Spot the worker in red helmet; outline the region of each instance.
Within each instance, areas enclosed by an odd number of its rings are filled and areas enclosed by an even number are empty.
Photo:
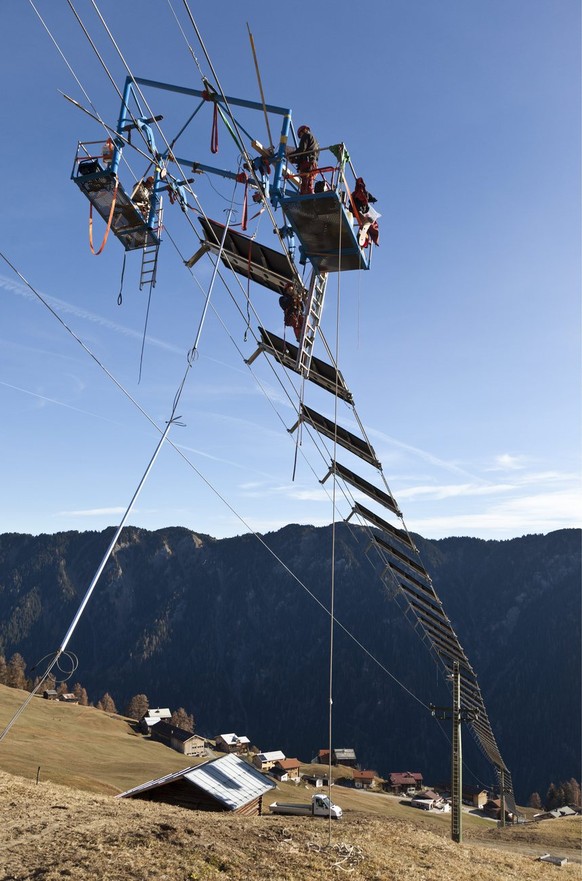
[[[301,176],[300,194],[304,195],[313,193],[318,159],[319,155],[319,145],[309,126],[305,125],[301,125],[297,131],[299,138],[299,143],[297,149],[291,151],[287,154],[287,158],[296,165],[297,169]]]

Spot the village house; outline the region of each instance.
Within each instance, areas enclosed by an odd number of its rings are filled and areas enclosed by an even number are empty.
[[[321,788],[328,785],[328,777],[308,774],[302,774],[301,777],[301,781],[307,785],[313,786],[316,788]]]
[[[156,725],[159,721],[170,720],[172,714],[169,708],[149,708],[147,712],[143,715],[138,724],[139,729],[145,734],[149,734],[154,725]]]
[[[262,797],[276,785],[270,781],[237,755],[229,754],[148,782],[120,794],[116,798],[136,798],[165,803],[195,810],[216,811],[227,811],[244,815],[260,815],[262,811]]]
[[[287,758],[277,760],[271,770],[271,773],[278,777],[281,781],[288,780],[294,780],[298,781],[300,776],[300,770],[301,762],[296,758]]]
[[[249,738],[245,736],[239,736],[234,733],[218,734],[215,739],[216,745],[216,749],[228,753],[238,753],[248,751],[250,744]]]
[[[204,756],[206,753],[204,737],[189,732],[172,725],[164,721],[160,720],[151,730],[151,739],[160,742],[169,747],[185,755],[197,757]]]
[[[483,809],[488,800],[488,791],[477,785],[464,785],[462,792],[462,800],[464,804],[471,805],[476,808]]]
[[[71,693],[63,693],[59,695],[58,700],[65,703],[74,704],[79,704],[79,699],[75,694]]]
[[[353,772],[353,783],[355,788],[360,789],[369,789],[378,788],[381,781],[376,771],[372,770],[359,770],[355,769]]]
[[[488,799],[483,807],[483,813],[487,816],[493,819],[500,820],[501,818],[501,803],[500,799]],[[514,814],[506,809],[505,812],[505,818],[506,822],[514,823]]]
[[[356,752],[352,749],[343,748],[345,749],[333,749],[331,764],[334,766],[357,767]],[[321,749],[313,760],[313,763],[324,764],[329,765],[329,749]]]
[[[285,760],[285,754],[279,750],[277,751],[273,751],[261,753],[254,756],[253,763],[260,771],[268,771],[272,769],[276,762],[280,762]]]
[[[356,768],[357,764],[356,754],[354,750],[350,748],[344,748],[340,749],[332,749],[332,765]]]
[[[54,689],[47,689],[43,691],[43,698],[47,700],[56,700],[58,699],[58,695],[56,690]]]
[[[423,775],[419,772],[410,772],[393,772],[389,774],[388,779],[384,785],[384,789],[395,794],[409,794],[422,789],[423,783]]]

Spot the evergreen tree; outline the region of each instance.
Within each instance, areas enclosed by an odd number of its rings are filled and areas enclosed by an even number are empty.
[[[14,653],[8,662],[7,673],[7,685],[14,688],[25,689],[27,688],[27,681],[25,673],[26,668],[26,664],[22,656],[18,653]]]
[[[79,701],[79,705],[84,706],[88,706],[89,704],[88,695],[86,690],[81,684],[77,682],[74,686],[72,692],[77,697]]]
[[[528,803],[529,807],[536,809],[541,809],[542,805],[540,796],[538,792],[533,792],[530,796]]]
[[[173,712],[169,723],[193,734],[194,731],[194,720],[193,715],[188,714],[184,708],[180,706],[177,710]]]
[[[68,683],[64,682],[61,682],[56,689],[59,696],[65,694],[69,693],[69,688]]]
[[[144,694],[137,694],[131,698],[126,708],[125,713],[130,719],[139,720],[145,715],[146,715],[149,708],[149,702],[148,697]]]
[[[96,707],[108,713],[112,713],[117,714],[117,709],[113,699],[110,694],[106,692],[101,699],[97,702]]]

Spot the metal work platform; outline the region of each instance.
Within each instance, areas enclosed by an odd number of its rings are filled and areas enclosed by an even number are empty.
[[[371,248],[361,249],[358,240],[358,225],[353,225],[352,216],[345,208],[338,193],[333,190],[305,195],[293,194],[280,198],[280,205],[299,241],[303,256],[312,263],[317,272],[330,272],[365,269],[369,269]]]
[[[108,224],[114,197],[115,203],[111,220],[111,231],[121,242],[127,251],[159,245],[159,238],[147,224],[142,214],[133,203],[111,170],[99,168],[89,174],[77,174],[72,178],[79,188],[87,197],[99,215]]]

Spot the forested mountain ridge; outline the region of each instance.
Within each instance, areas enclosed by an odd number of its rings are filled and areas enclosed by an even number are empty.
[[[125,529],[70,644],[80,661],[78,677],[93,695],[108,689],[121,707],[136,692],[146,692],[153,704],[193,709],[199,729],[210,735],[226,730],[246,734],[263,749],[278,749],[308,759],[327,742],[329,618],[290,573],[251,535],[219,540],[181,528],[148,531],[130,527]],[[505,541],[453,538],[433,542],[415,536],[426,567],[479,680],[493,729],[522,801],[534,790],[545,792],[550,782],[580,776],[580,531],[562,530]],[[334,660],[334,740],[337,746],[354,746],[362,764],[382,772],[419,769],[433,780],[448,775],[448,743],[425,705],[449,703],[448,690],[425,646],[381,583],[365,555],[368,532],[340,524],[336,536],[336,617],[372,654],[367,656],[341,628],[336,629]],[[31,665],[58,646],[112,536],[112,531],[40,535],[0,535],[0,653],[20,652]],[[331,529],[292,525],[263,537],[267,545],[323,604],[329,605]],[[490,783],[494,776],[466,735],[464,752],[469,771]],[[415,700],[380,668],[375,659],[419,698]]]

